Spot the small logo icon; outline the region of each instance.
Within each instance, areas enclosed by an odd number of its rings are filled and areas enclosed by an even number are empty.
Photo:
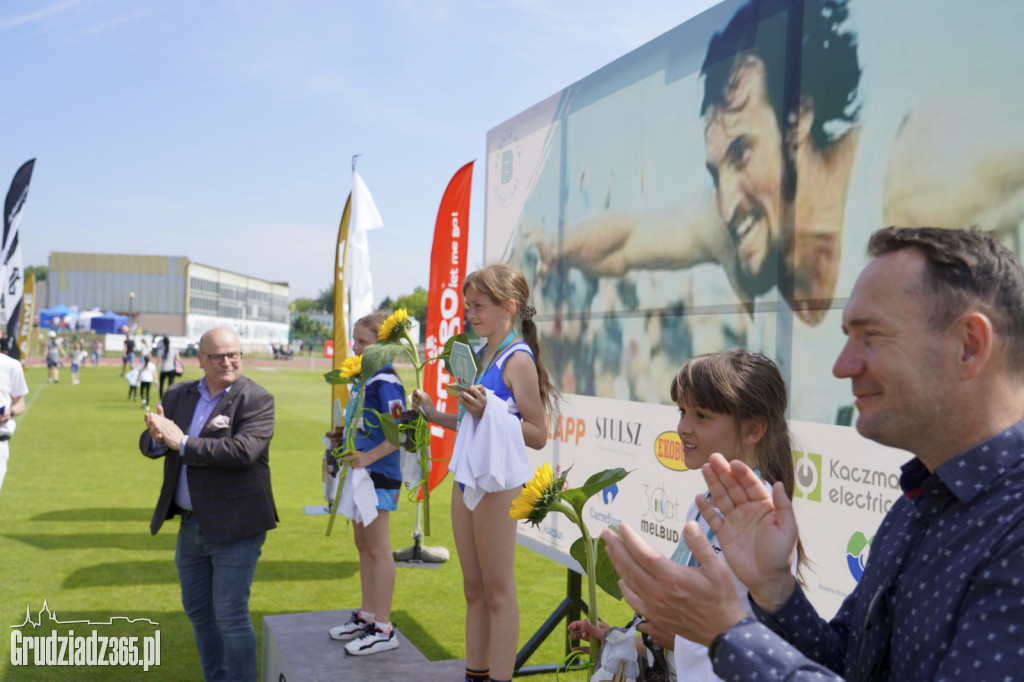
[[[601,490],[602,502],[607,505],[611,504],[617,496],[619,492],[618,484],[615,483]]]
[[[513,152],[510,150],[503,150],[501,157],[501,184],[507,184],[511,182],[513,178]]]
[[[495,177],[499,177],[499,182],[495,189],[498,201],[503,206],[508,206],[516,193],[519,183],[519,163],[521,154],[518,133],[514,128],[510,128],[503,134],[498,143],[498,148],[494,157],[492,169],[495,173]]]
[[[817,502],[821,502],[821,454],[794,450],[795,484],[793,497]]]
[[[870,546],[873,541],[873,537],[868,539],[862,532],[856,532],[850,538],[847,549],[847,563],[851,574],[856,581],[859,581],[863,574],[870,552]]]
[[[644,485],[644,491],[647,498],[647,507],[643,514],[645,518],[649,516],[658,524],[680,518],[680,506],[677,498],[662,486],[654,488]]]
[[[683,471],[687,470],[684,459],[682,442],[677,432],[673,431],[667,431],[658,435],[654,443],[654,450],[656,457],[661,464],[670,469],[676,471]]]
[[[146,618],[133,618],[117,616],[98,621],[84,619],[61,620],[44,599],[43,607],[34,615],[30,606],[26,606],[26,614],[23,623],[10,626],[10,666],[127,666],[140,667],[144,672],[160,664],[160,636],[159,623]],[[115,632],[111,634],[100,634],[96,626],[124,626],[141,624],[144,630],[149,631],[149,626],[154,626],[150,634],[123,636]]]

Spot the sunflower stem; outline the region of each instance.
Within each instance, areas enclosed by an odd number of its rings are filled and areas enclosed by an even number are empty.
[[[331,511],[325,536],[329,537],[332,530],[345,479],[348,471],[348,462],[341,464],[338,475],[338,484],[336,488],[334,500],[331,506]]]
[[[599,625],[599,619],[597,601],[596,560],[597,554],[595,541],[591,536],[585,523],[572,507],[555,500],[550,505],[549,510],[561,512],[580,529],[584,543],[586,565],[585,567],[588,591],[588,618],[595,627]],[[601,641],[596,637],[589,638],[590,646],[590,662],[591,668],[595,668],[599,658]]]
[[[355,412],[353,413],[354,425],[345,424],[345,448],[339,459],[346,455],[350,455],[355,452],[355,437],[359,422],[359,418],[362,412],[365,392],[360,384],[359,395]],[[333,527],[342,490],[346,475],[350,463],[346,460],[342,465],[339,475],[339,480],[334,503],[332,507],[326,532],[326,536],[330,536]]]
[[[425,537],[430,537],[430,493],[429,458],[427,454],[427,445],[421,443],[418,454],[422,478],[422,486],[421,490],[423,515],[422,520],[423,533]],[[422,371],[426,361],[420,364],[415,342],[411,337],[408,326],[402,330],[407,343],[405,351],[412,364],[414,369],[417,389],[422,390]]]

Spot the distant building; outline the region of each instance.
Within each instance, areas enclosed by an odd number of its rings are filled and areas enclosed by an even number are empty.
[[[35,285],[35,305],[34,309],[37,315],[39,311],[49,307],[48,300],[48,280],[36,280]]]
[[[323,325],[326,332],[332,332],[334,324],[334,316],[333,312],[319,311],[307,311],[306,314],[312,320],[320,322]]]
[[[287,283],[272,282],[191,262],[187,257],[55,252],[50,252],[47,301],[85,309],[98,308],[129,316],[133,323],[148,333],[185,337],[195,341],[207,330],[216,326],[227,326],[237,331],[245,349],[265,348],[268,343],[287,343],[290,323],[288,304],[289,288]]]

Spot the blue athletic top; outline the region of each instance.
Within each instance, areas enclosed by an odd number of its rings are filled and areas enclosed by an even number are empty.
[[[477,377],[474,383],[481,385],[494,392],[496,396],[505,401],[512,397],[514,405],[514,397],[503,381],[503,365],[511,355],[517,352],[526,352],[537,363],[530,347],[526,342],[521,341],[515,342],[515,335],[512,331],[503,341],[489,367],[487,367],[482,375]],[[460,400],[459,404],[458,421],[460,426],[466,411]],[[486,348],[486,344],[477,349],[478,360]],[[521,422],[522,418],[517,406],[514,413]],[[466,486],[462,483],[458,483],[460,489],[464,491]]]
[[[520,341],[511,344],[503,350],[499,349],[498,353],[489,366],[476,382],[493,391],[497,397],[505,401],[514,396],[503,381],[503,366],[507,359],[516,352],[526,352],[533,359],[532,351],[527,343]],[[484,349],[482,347],[477,353],[481,355]],[[515,414],[521,419],[517,409]]]
[[[387,365],[376,373],[367,381],[365,389],[366,393],[355,439],[355,448],[360,451],[368,451],[386,440],[376,415],[370,410],[374,410],[382,414],[392,414],[397,419],[401,411],[405,409],[405,393],[403,384],[391,366]],[[400,455],[397,447],[394,451],[366,467],[373,474],[381,475],[392,481],[380,480],[379,476],[373,476],[375,484],[379,488],[398,488],[401,481]],[[351,428],[355,409],[362,387],[357,381],[353,386],[346,413],[346,429]]]

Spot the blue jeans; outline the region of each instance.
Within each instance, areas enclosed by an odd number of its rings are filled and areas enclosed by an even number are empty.
[[[257,680],[257,643],[249,612],[250,589],[258,559],[266,536],[265,532],[227,544],[214,544],[205,538],[193,516],[183,516],[178,536],[175,558],[185,612],[191,622],[205,680]]]

